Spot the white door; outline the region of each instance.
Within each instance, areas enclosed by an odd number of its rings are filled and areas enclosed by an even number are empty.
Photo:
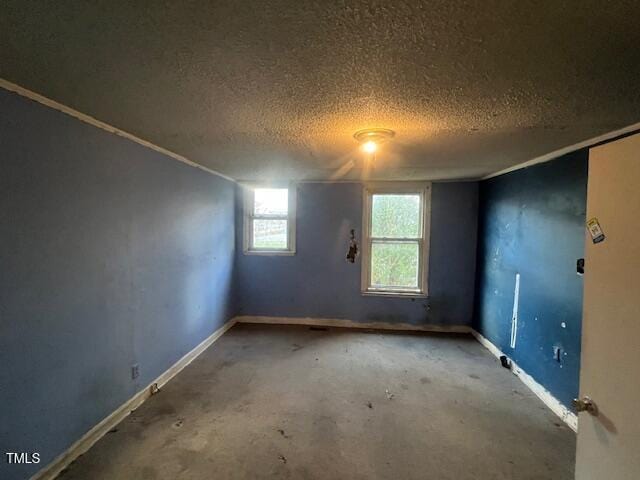
[[[580,381],[581,395],[590,397],[599,410],[596,416],[584,411],[579,416],[576,468],[576,480],[640,480],[640,133],[594,148],[590,150],[587,207],[587,220],[596,217],[605,236],[602,242],[594,244],[589,234],[586,242],[581,376]]]

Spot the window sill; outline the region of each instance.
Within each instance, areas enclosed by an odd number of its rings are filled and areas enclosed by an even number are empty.
[[[275,250],[271,251],[265,250],[243,250],[244,255],[270,256],[294,256],[296,252],[289,250]]]
[[[424,292],[418,292],[396,291],[370,290],[365,290],[360,293],[364,296],[392,297],[401,298],[427,298],[428,294]]]

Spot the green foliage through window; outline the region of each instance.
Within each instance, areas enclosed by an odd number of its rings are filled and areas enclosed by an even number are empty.
[[[374,238],[378,237],[395,238],[417,238],[421,236],[420,231],[420,195],[414,194],[374,194],[372,197],[372,229],[371,236]]]
[[[371,230],[370,287],[375,289],[390,290],[416,290],[420,288],[420,250],[422,234],[422,210],[421,205],[422,195],[415,193],[401,194],[391,193],[372,194],[371,201]]]
[[[253,247],[259,249],[287,249],[287,220],[254,219],[253,224]]]
[[[414,289],[418,288],[418,272],[419,246],[417,242],[406,243],[392,242],[379,243],[373,242],[371,252],[371,283],[373,288],[403,288]]]

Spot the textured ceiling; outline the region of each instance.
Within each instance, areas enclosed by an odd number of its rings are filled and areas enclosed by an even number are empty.
[[[594,136],[640,121],[640,2],[634,1],[367,1],[344,0],[180,1],[45,1],[3,0],[0,6],[0,76],[237,179],[352,179],[356,178],[415,179],[476,178]],[[356,129],[385,126],[398,133],[368,168],[352,137]]]

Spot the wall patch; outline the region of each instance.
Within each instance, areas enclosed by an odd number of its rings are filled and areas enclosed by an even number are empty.
[[[351,263],[355,263],[355,260],[358,254],[358,245],[355,236],[355,230],[351,228],[350,233],[350,241],[349,248],[348,252],[346,256],[346,260]]]
[[[514,297],[511,330],[510,347],[515,350],[516,345],[518,322],[518,307],[519,301],[520,279],[520,275],[521,274],[517,273],[515,279]]]

